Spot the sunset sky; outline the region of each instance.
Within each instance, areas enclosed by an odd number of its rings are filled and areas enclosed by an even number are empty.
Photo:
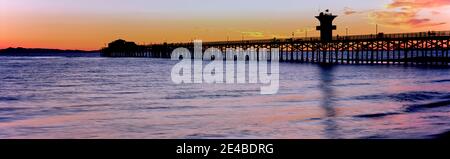
[[[120,38],[143,44],[166,42],[185,42],[195,39],[201,39],[207,41],[226,40],[228,36],[230,40],[240,40],[243,35],[245,39],[255,39],[279,37],[291,37],[293,31],[297,37],[305,37],[305,30],[308,30],[308,36],[317,36],[318,32],[313,29],[317,22],[314,17],[321,10],[329,9],[335,14],[339,15],[335,22],[338,28],[335,34],[345,35],[345,28],[349,28],[350,34],[368,34],[375,33],[375,24],[379,24],[379,31],[387,33],[424,31],[433,30],[450,30],[450,0],[303,0],[144,0],[0,0],[0,48],[15,47],[77,49],[93,50],[101,48],[110,41]]]

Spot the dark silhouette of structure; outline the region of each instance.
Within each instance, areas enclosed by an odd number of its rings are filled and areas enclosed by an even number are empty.
[[[321,37],[276,39],[227,41],[209,42],[202,43],[203,50],[214,47],[225,53],[227,48],[240,48],[244,49],[253,48],[258,52],[262,49],[278,48],[280,51],[279,56],[281,62],[304,62],[328,64],[403,64],[407,65],[411,64],[440,65],[449,66],[450,62],[449,52],[450,48],[450,31],[434,31],[410,33],[390,34],[386,34],[382,33],[365,35],[341,36],[332,37],[332,31],[337,28],[332,23],[333,19],[337,17],[327,11],[317,16],[321,23],[317,29],[321,31]],[[194,47],[194,43],[167,43],[142,46],[129,43],[123,40],[119,40],[114,42],[107,48],[102,49],[102,55],[108,57],[141,57],[164,58],[170,58],[172,50],[182,47],[189,49],[193,53]]]
[[[121,39],[118,39],[108,44],[108,47],[101,50],[102,56],[109,57],[148,57],[148,54],[144,54],[144,51],[147,50],[147,46],[140,46],[133,42],[129,42]]]
[[[326,12],[321,12],[318,17],[317,15],[316,17],[320,22],[320,26],[317,26],[316,29],[320,31],[320,37],[322,41],[331,41],[333,36],[333,30],[335,30],[338,28],[334,25],[333,24],[333,20],[338,16],[330,14],[329,10],[326,10]]]

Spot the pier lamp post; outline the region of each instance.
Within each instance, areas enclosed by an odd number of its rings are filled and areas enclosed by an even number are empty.
[[[376,24],[376,36],[378,33],[378,24]]]
[[[308,28],[305,28],[305,38],[308,38]]]
[[[347,26],[346,29],[346,36],[348,36],[349,30]]]

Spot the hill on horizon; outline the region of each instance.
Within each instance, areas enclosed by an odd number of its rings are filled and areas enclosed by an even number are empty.
[[[56,56],[77,57],[85,57],[100,56],[99,50],[88,51],[84,50],[67,50],[57,49],[37,48],[25,48],[19,47],[17,48],[12,48],[0,49],[0,56]]]

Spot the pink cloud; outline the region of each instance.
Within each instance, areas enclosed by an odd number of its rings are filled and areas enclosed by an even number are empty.
[[[432,8],[439,7],[443,6],[450,5],[450,0],[395,0],[387,6],[389,7],[387,8],[400,8],[404,7],[413,8]]]
[[[435,22],[429,18],[424,18],[420,17],[419,13],[426,9],[436,9],[440,7],[449,6],[450,4],[450,0],[393,0],[393,2],[387,5],[387,10],[379,11],[373,11],[369,13],[369,16],[375,23],[387,26],[398,27],[416,28],[437,26],[447,24],[444,22]],[[435,15],[439,14],[439,11],[431,10],[431,14]]]
[[[418,18],[417,12],[409,10],[410,11],[376,11],[369,14],[370,18],[377,22],[379,24],[388,26],[399,27],[425,27],[441,25],[446,24],[445,22],[433,22],[431,19],[427,18]]]
[[[432,11],[431,14],[434,15],[440,15],[441,13],[437,11]]]

